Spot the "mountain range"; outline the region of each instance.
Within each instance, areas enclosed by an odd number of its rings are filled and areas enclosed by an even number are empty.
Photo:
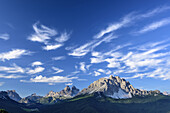
[[[166,98],[170,99],[168,93],[163,93],[158,90],[152,91],[142,90],[134,88],[130,83],[130,82],[118,76],[111,76],[108,78],[100,78],[99,80],[95,81],[92,83],[86,88],[85,88],[80,91],[79,89],[74,86],[71,87],[67,86],[62,90],[58,92],[51,91],[45,96],[39,96],[34,93],[29,96],[22,98],[20,97],[18,93],[14,90],[1,91],[0,94],[0,102],[6,102],[11,105],[15,104],[20,111],[25,112],[27,111],[32,112],[36,112],[43,109],[44,110],[49,109],[48,107],[59,105],[64,103],[67,104],[71,102],[79,101],[77,102],[84,100],[83,103],[86,99],[90,99],[89,103],[93,102],[95,100],[95,102],[100,101],[98,100],[105,99],[102,101],[107,101],[107,105],[108,103],[110,105],[113,101],[116,102],[115,99],[119,102],[126,101],[130,102],[134,100],[135,98],[140,99],[137,101],[141,101],[146,99],[146,101],[150,102],[154,101],[151,99],[158,100],[166,97]],[[6,107],[9,105],[4,106],[1,103],[0,108],[0,109],[3,108],[12,113],[14,111],[10,111],[9,108],[12,109],[14,108]],[[91,99],[91,98],[95,99],[93,101]],[[112,100],[110,104],[110,100],[110,99]]]

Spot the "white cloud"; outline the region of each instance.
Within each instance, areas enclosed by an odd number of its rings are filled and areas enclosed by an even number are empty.
[[[17,66],[16,64],[12,64],[12,66],[11,67],[1,66],[0,67],[0,71],[3,71],[7,73],[24,73],[26,71],[21,67]]]
[[[65,41],[67,41],[70,37],[70,33],[64,32],[65,33],[60,33],[60,34],[54,29],[48,27],[39,23],[38,21],[37,24],[36,22],[33,26],[33,30],[34,28],[35,33],[31,34],[28,38],[28,40],[35,42],[43,43],[45,46],[42,47],[43,49],[48,51],[50,50],[54,50],[63,46]],[[55,43],[54,45],[54,41],[55,39]]]
[[[43,49],[49,51],[50,50],[54,50],[63,46],[63,44],[57,44],[51,45],[49,44],[45,46],[44,45]]]
[[[170,24],[170,18],[166,18],[159,21],[155,22],[154,22],[150,24],[145,26],[145,27],[135,33],[140,34],[141,34],[146,32],[158,29],[160,27]]]
[[[160,41],[151,43],[147,43],[133,48],[133,50],[128,48],[124,48],[124,50],[128,50],[126,52],[119,50],[124,46],[119,46],[119,49],[115,49],[120,51],[118,52],[112,49],[111,51],[103,53],[104,52],[92,52],[91,64],[92,63],[98,63],[107,62],[107,68],[113,68],[112,70],[114,75],[123,74],[129,76],[129,74],[134,75],[126,78],[136,78],[140,77],[141,78],[145,77],[160,78],[164,80],[170,79],[170,76],[167,74],[170,74],[169,67],[170,62],[169,64],[170,59],[169,54],[170,56],[169,47],[170,47],[169,40],[162,40],[164,41]],[[99,69],[95,71],[95,75],[97,76],[101,74],[102,73],[106,73],[106,70],[100,69]],[[112,73],[109,69],[107,74],[111,74]],[[125,46],[123,47],[129,47],[127,46],[129,45]]]
[[[78,77],[70,77],[70,78],[62,76],[56,76],[48,77],[40,75],[38,76],[34,77],[36,78],[31,78],[29,81],[25,80],[19,80],[22,82],[28,82],[43,83],[61,83],[72,82],[73,79],[78,79]]]
[[[66,32],[65,32],[61,34],[59,38],[58,36],[55,40],[60,43],[62,43],[66,41],[70,38],[70,34],[69,34]]]
[[[0,78],[11,79],[24,78],[26,76],[17,75],[13,74],[9,75],[6,75],[0,74]]]
[[[94,76],[98,76],[102,74],[101,73],[96,71],[94,71]]]
[[[33,30],[34,28],[35,33],[28,37],[28,40],[35,42],[37,42],[46,43],[44,44],[48,43],[48,40],[52,38],[51,37],[56,35],[59,33],[55,30],[50,28],[43,25],[39,25],[39,22],[35,23],[33,26]]]
[[[149,17],[154,16],[154,15],[170,9],[170,7],[166,6],[162,6],[164,7],[159,7],[157,8],[142,14],[131,13],[123,17],[120,22],[118,22],[111,24],[107,27],[99,32],[99,33],[94,36],[94,38],[98,38],[97,39],[102,37],[107,34],[115,31],[119,29],[124,27],[128,27],[128,25],[136,20]]]
[[[158,14],[165,11],[169,10],[170,8],[169,6],[162,6],[158,7],[154,9],[143,14],[138,15],[139,20],[141,18],[145,18],[153,16],[156,14]]]
[[[74,84],[72,83],[66,83],[65,85],[69,86]]]
[[[8,52],[0,53],[0,60],[3,61],[8,60],[15,59],[19,58],[24,55],[30,55],[33,53],[27,50],[21,49],[13,49],[13,50]]]
[[[98,34],[94,36],[94,38],[98,38],[96,39],[103,37],[104,35],[117,30],[125,26],[131,22],[133,17],[132,18],[132,14],[128,14],[127,16],[123,17],[123,19],[119,22],[111,24],[105,29],[101,30]]]
[[[4,82],[0,82],[0,86],[3,86]]]
[[[102,69],[98,69],[97,71],[108,75],[112,73],[110,70],[106,69],[107,70]]]
[[[85,62],[80,62],[80,70],[84,72],[86,72],[86,67]]]
[[[32,67],[36,66],[43,65],[43,63],[39,61],[36,61],[32,63]]]
[[[57,57],[53,57],[52,60],[57,60],[55,61],[60,60],[64,60],[65,58],[65,56],[59,56]]]
[[[9,40],[10,37],[9,34],[5,33],[6,34],[0,34],[0,39],[7,40]]]
[[[46,69],[44,68],[39,66],[34,69],[31,69],[27,68],[27,73],[30,74],[34,74],[42,72]]]
[[[122,56],[123,55],[119,52],[114,52],[128,46],[132,44],[128,43],[127,44],[121,45],[116,46],[115,48],[109,51],[104,53],[98,52],[94,51],[96,52],[92,52],[92,56],[94,57],[90,58],[91,59],[91,63],[100,63],[105,62],[107,57],[109,56],[116,57],[117,58]]]
[[[60,69],[56,67],[52,67],[52,69],[56,71],[55,74],[60,73],[64,71],[63,69]]]
[[[72,50],[76,48],[78,46],[76,45],[72,46],[65,47],[65,50]]]
[[[111,40],[116,38],[119,36],[114,36],[113,34],[109,34],[109,35],[105,37],[102,39],[95,39],[79,47],[74,49],[70,54],[69,52],[69,55],[76,56],[78,57],[83,56],[90,52],[94,50],[94,48],[95,48],[104,42],[107,43],[111,41]]]

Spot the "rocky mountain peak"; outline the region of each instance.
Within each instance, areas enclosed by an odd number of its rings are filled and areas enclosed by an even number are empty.
[[[64,89],[64,91],[69,92],[71,90],[69,86],[67,85]]]
[[[155,93],[158,94],[161,92],[157,91],[145,91],[147,90],[142,91],[138,89],[136,89],[128,82],[130,81],[127,81],[123,78],[118,77],[120,76],[115,76],[115,77],[111,75],[109,78],[101,78],[98,80],[93,82],[93,83],[88,86],[88,88],[84,88],[79,94],[91,94],[97,92],[103,93],[104,95],[109,96],[115,98],[130,98],[134,95],[150,95]]]
[[[45,96],[48,97],[61,97],[70,98],[78,94],[79,93],[79,89],[78,89],[74,86],[73,85],[71,89],[69,86],[66,86],[64,89],[59,92],[55,92],[51,91]]]
[[[22,99],[19,95],[15,90],[8,90],[6,91],[8,95],[12,100],[19,101]]]
[[[32,93],[34,94],[31,94],[31,96],[37,96],[36,93]]]
[[[110,74],[109,79],[114,79],[113,75],[111,75]]]

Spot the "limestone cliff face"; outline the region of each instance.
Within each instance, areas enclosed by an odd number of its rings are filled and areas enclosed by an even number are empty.
[[[108,77],[110,78],[102,78],[94,82],[87,87],[89,88],[84,88],[79,94],[79,95],[82,94],[91,94],[96,92],[100,92],[107,96],[109,96],[115,98],[131,98],[133,96],[137,95],[141,96],[148,95],[156,94],[160,94],[160,91],[156,90],[158,91],[150,91],[135,89],[129,82],[122,78],[121,78],[118,76],[113,77],[113,76]]]
[[[63,97],[70,98],[78,94],[79,90],[80,89],[77,89],[74,85],[71,89],[69,86],[66,86],[64,89],[59,92],[50,91],[46,96],[47,97]]]

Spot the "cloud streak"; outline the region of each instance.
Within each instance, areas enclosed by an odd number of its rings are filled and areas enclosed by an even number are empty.
[[[9,34],[5,33],[6,34],[0,34],[0,39],[7,40],[11,39],[10,38]]]
[[[8,52],[0,53],[0,60],[2,61],[14,59],[20,58],[22,56],[26,55],[30,55],[33,53],[27,50],[21,49],[14,49]]]
[[[16,74],[6,75],[0,74],[0,78],[10,79],[14,79],[23,78],[27,76],[15,75]]]
[[[39,23],[40,22],[38,22],[34,24],[33,27],[35,33],[31,34],[28,38],[28,40],[32,41],[33,42],[37,42],[42,43],[45,45],[41,48],[43,48],[43,50],[47,50],[47,51],[51,50],[55,50],[63,46],[64,45],[64,41],[65,42],[70,38],[70,34],[72,33],[63,32],[65,33],[59,33],[54,29],[48,27]]]
[[[28,81],[24,80],[20,80],[20,82],[28,82],[43,83],[63,83],[72,82],[73,79],[78,79],[78,77],[70,77],[70,78],[62,76],[56,76],[48,77],[40,75],[38,76],[37,76],[34,78],[32,78]]]
[[[21,67],[17,66],[16,64],[12,64],[12,66],[11,67],[1,66],[0,65],[0,70],[1,72],[12,73],[24,73],[26,71]]]
[[[52,67],[52,68],[55,72],[55,74],[60,73],[64,71],[63,69],[60,69],[56,67]]]
[[[159,28],[167,25],[170,24],[170,18],[166,18],[161,20],[160,21],[154,22],[150,24],[145,26],[145,27],[135,33],[140,34],[144,33],[155,30]]]

